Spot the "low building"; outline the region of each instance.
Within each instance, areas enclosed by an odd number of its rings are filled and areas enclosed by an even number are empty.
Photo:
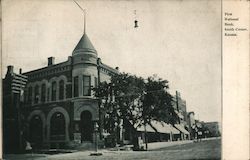
[[[180,140],[181,135],[181,131],[180,131],[170,124],[163,122],[152,120],[150,123],[152,124],[143,125],[135,124],[133,127],[132,123],[127,122],[124,122],[124,126],[126,130],[124,137],[124,144],[134,144],[136,147],[137,143],[138,143],[144,146],[145,149],[145,145],[147,141],[149,143],[154,142],[162,142],[175,141]]]
[[[217,137],[221,136],[220,128],[219,127],[219,123],[217,122],[204,122],[204,124],[203,124],[206,129],[208,132],[206,133],[206,137]]]

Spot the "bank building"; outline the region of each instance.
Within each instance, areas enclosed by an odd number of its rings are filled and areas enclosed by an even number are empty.
[[[29,136],[32,142],[36,142],[38,144],[46,143],[50,145],[50,147],[54,145],[64,145],[67,143],[76,143],[93,142],[94,121],[95,122],[99,121],[99,108],[98,99],[95,98],[93,92],[92,87],[97,87],[98,83],[104,81],[108,81],[111,75],[118,73],[118,70],[112,68],[107,65],[103,64],[98,56],[97,52],[85,32],[74,49],[71,56],[69,56],[67,61],[58,64],[54,64],[54,57],[48,57],[48,66],[39,69],[24,73],[24,75],[28,76],[28,81],[26,89],[27,94],[26,99],[28,112]]]
[[[101,82],[110,80],[111,75],[118,73],[118,68],[115,69],[101,62],[97,52],[84,30],[84,33],[75,47],[72,53],[65,62],[55,64],[55,57],[48,57],[48,65],[42,68],[19,74],[28,78],[24,90],[24,100],[22,112],[23,113],[27,124],[26,128],[28,140],[32,143],[34,147],[39,148],[47,147],[52,148],[64,148],[68,146],[75,146],[87,143],[93,143],[94,139],[94,125],[99,119],[99,107],[98,100],[94,95],[92,88],[96,86]],[[8,70],[6,76],[13,74],[13,66],[8,66]]]

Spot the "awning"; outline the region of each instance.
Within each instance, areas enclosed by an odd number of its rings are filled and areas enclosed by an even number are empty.
[[[179,124],[175,124],[175,127],[181,132],[185,134],[190,134],[184,127],[184,126]]]
[[[149,132],[153,132],[154,134],[155,131],[151,126],[147,124],[146,127],[146,131]],[[137,131],[141,131],[144,132],[145,130],[144,125],[140,125],[142,126],[138,126],[136,129]]]
[[[175,128],[172,126],[171,127],[172,134],[180,134],[180,131]]]
[[[164,122],[155,121],[151,121],[152,126],[157,130],[157,132],[162,133],[169,134],[173,133],[171,134],[180,134],[181,132],[187,134],[189,134],[189,132],[185,130],[185,128],[179,125],[178,126],[179,128],[177,129],[171,125]],[[155,133],[156,131],[148,124],[146,126],[146,131],[149,132]],[[137,131],[143,132],[145,131],[144,126],[145,125],[141,125],[136,128]]]
[[[171,129],[170,125],[167,124],[163,122],[151,121],[152,126],[155,127],[156,130],[160,133],[166,133],[170,134],[171,133]]]
[[[162,133],[169,134],[172,132],[173,134],[173,128],[172,126],[166,123],[162,122],[155,121],[151,121],[151,125],[157,130],[157,132]],[[149,124],[147,124],[146,127],[147,132],[156,132]],[[145,125],[142,125],[137,127],[137,131],[145,131],[144,126]],[[178,130],[174,131],[174,132],[178,132],[181,133]]]

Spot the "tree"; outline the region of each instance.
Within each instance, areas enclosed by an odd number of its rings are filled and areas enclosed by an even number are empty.
[[[143,112],[144,120],[148,123],[152,120],[163,121],[167,123],[174,124],[175,124],[178,119],[177,115],[174,111],[174,109],[172,105],[172,97],[168,91],[169,88],[167,79],[166,81],[161,79],[156,76],[152,77],[147,78],[145,93],[143,103]]]
[[[135,129],[142,125],[146,126],[148,124],[154,128],[151,123],[152,120],[163,121],[167,123],[174,124],[178,118],[172,106],[172,96],[168,92],[168,81],[157,77],[158,76],[148,77],[145,81],[143,78],[128,74],[129,73],[120,73],[111,77],[110,83],[104,82],[100,83],[98,88],[94,88],[95,94],[100,100],[101,107],[101,112],[103,116],[104,127],[108,132],[113,133],[115,132],[114,128],[117,128],[115,124],[119,124],[121,120],[129,122]]]
[[[111,77],[111,83],[104,82],[100,83],[98,88],[94,88],[95,96],[99,97],[100,101],[104,124],[103,123],[104,127],[108,132],[112,133],[116,132],[115,129],[117,126],[117,124],[120,124],[121,120],[129,121],[133,126],[138,122],[141,115],[141,111],[140,110],[142,103],[140,102],[141,98],[140,98],[143,94],[144,84],[144,80],[140,77],[139,77],[125,73],[120,73]]]
[[[143,124],[144,126],[149,125],[157,132],[157,131],[151,123],[152,120],[161,121],[172,124],[174,124],[177,122],[178,118],[177,114],[176,114],[172,105],[172,97],[168,92],[169,87],[168,82],[167,80],[161,80],[163,79],[156,77],[158,76],[152,76],[154,77],[149,77],[147,78],[147,82],[145,84],[145,94],[142,102],[143,102],[142,116]],[[147,136],[146,138],[146,150],[147,148]],[[145,136],[146,134],[146,129],[145,131]]]

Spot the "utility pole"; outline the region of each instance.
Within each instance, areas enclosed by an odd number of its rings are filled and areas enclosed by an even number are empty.
[[[98,127],[99,129],[98,123],[96,120],[94,126],[95,141],[94,144],[95,142],[95,152],[91,153],[90,156],[99,156],[104,155],[100,152],[98,152]]]
[[[146,150],[148,150],[148,141],[147,134],[146,123],[144,123],[144,132],[145,140]]]

